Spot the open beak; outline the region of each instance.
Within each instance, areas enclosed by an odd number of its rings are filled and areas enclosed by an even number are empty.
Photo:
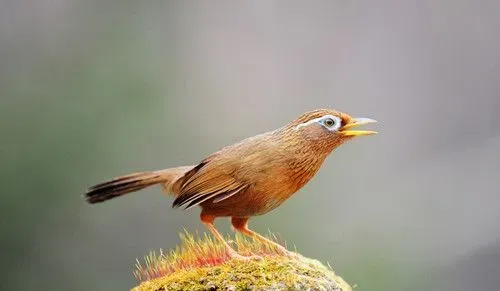
[[[378,121],[368,118],[353,118],[350,122],[342,127],[340,131],[344,136],[360,136],[376,134],[378,132],[374,131],[351,130],[348,130],[348,129],[371,123],[375,123]]]

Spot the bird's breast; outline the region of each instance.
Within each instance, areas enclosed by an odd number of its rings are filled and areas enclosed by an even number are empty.
[[[319,169],[324,159],[319,157],[307,160],[292,160],[275,167],[260,180],[260,183],[256,183],[253,188],[253,193],[248,193],[257,199],[256,203],[261,206],[261,214],[268,212],[279,206],[292,196],[312,179]]]
[[[271,146],[266,142],[265,147],[262,143],[250,149],[246,147],[243,155],[239,151],[238,159],[232,159],[230,164],[232,165],[230,173],[234,179],[247,186],[245,190],[219,202],[209,200],[201,205],[205,213],[221,216],[253,216],[266,213],[278,207],[311,180],[319,169],[326,155],[318,154],[309,147],[287,146],[278,143]]]

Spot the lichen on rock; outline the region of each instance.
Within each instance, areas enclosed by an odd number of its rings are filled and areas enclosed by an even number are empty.
[[[318,261],[299,255],[292,257],[280,255],[277,251],[257,241],[247,240],[237,236],[234,243],[238,248],[239,252],[245,254],[257,254],[263,259],[244,261],[230,258],[225,255],[224,248],[219,244],[206,236],[202,239],[196,239],[187,233],[182,236],[182,245],[167,255],[161,253],[157,256],[153,253],[146,258],[144,267],[139,262],[135,274],[141,282],[133,291],[186,290],[321,290],[352,291],[351,287],[329,267],[325,266]]]

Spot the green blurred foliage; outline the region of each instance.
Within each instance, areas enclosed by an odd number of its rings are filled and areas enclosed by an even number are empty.
[[[33,47],[17,56],[13,51],[10,67],[3,67],[2,105],[0,109],[0,128],[3,136],[0,153],[2,164],[0,175],[3,187],[0,209],[2,216],[0,227],[0,246],[4,251],[0,266],[6,278],[3,282],[9,291],[36,288],[46,290],[73,284],[72,290],[86,290],[90,283],[79,277],[81,283],[72,281],[78,276],[66,274],[80,272],[78,267],[89,268],[93,266],[46,266],[42,258],[38,258],[40,241],[44,235],[44,226],[55,219],[64,221],[69,228],[79,223],[78,213],[80,198],[90,178],[99,179],[95,161],[102,158],[102,164],[119,163],[120,156],[131,152],[131,148],[137,146],[135,138],[129,132],[142,124],[149,124],[154,116],[163,114],[159,109],[168,101],[160,93],[165,94],[164,85],[151,82],[151,65],[155,60],[142,57],[146,50],[142,44],[130,41],[134,37],[125,26],[112,28],[104,38],[92,39],[91,45],[82,44],[79,51],[63,51],[55,55],[45,54],[36,43],[25,42]],[[123,148],[116,148],[113,139],[129,141]],[[27,60],[22,59],[23,53],[27,54]],[[115,289],[114,283],[107,287]]]

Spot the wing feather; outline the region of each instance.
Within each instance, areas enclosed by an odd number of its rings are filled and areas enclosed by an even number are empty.
[[[196,199],[193,200],[184,208],[187,209],[200,204],[210,199],[215,198],[213,202],[214,203],[216,203],[228,198],[242,191],[247,186],[242,186],[234,190],[227,192],[219,193],[215,193],[208,195],[201,195]]]
[[[222,167],[219,163],[205,160],[199,165],[188,172],[178,182],[179,194],[173,203],[173,207],[184,207],[188,209],[214,198],[214,204],[235,195],[248,187],[248,184],[243,181],[239,180],[234,177],[234,167],[225,163]]]
[[[239,188],[233,191],[220,194],[217,195],[213,201],[213,203],[217,203],[229,198],[238,193],[241,191],[243,191],[249,186],[242,186],[242,188]]]

